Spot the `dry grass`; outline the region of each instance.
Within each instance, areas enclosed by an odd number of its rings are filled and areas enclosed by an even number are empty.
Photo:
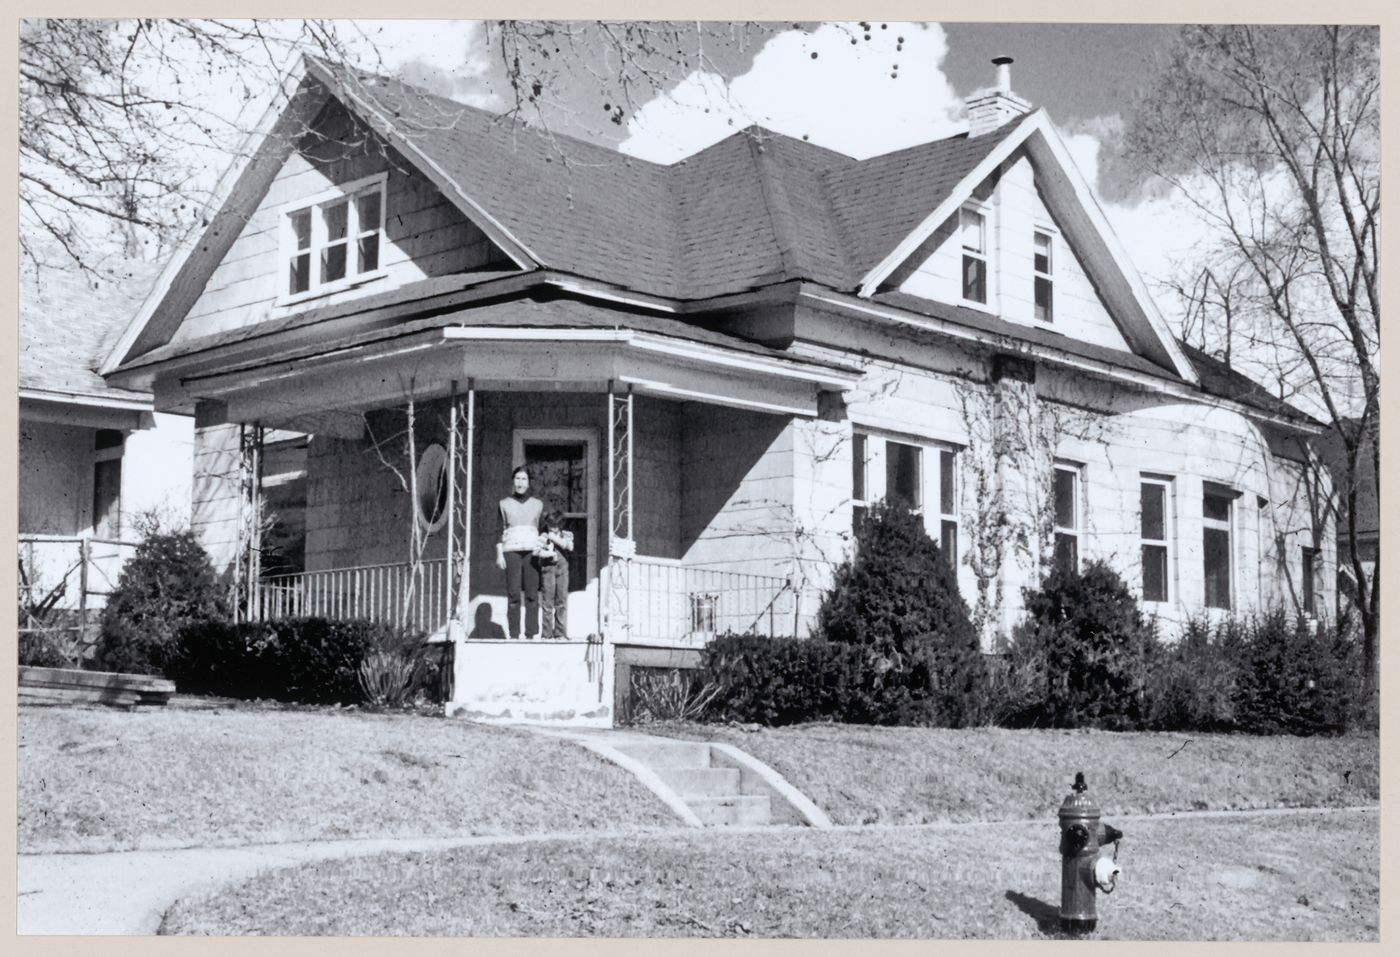
[[[522,833],[674,824],[672,814],[625,772],[578,747],[519,731],[416,715],[379,715],[336,710],[274,710],[234,706],[216,710],[166,709],[130,712],[99,709],[21,707],[19,714],[19,848],[23,852],[84,851],[359,837]]]
[[[274,871],[213,895],[177,904],[166,916],[163,933],[190,934],[674,937],[792,937],[1041,938],[1055,935],[1060,873],[1053,819],[1007,826],[688,834],[504,847],[345,860]],[[1335,814],[1121,822],[1127,834],[1120,859],[1126,871],[1115,895],[1100,898],[1100,936],[1121,939],[1376,940],[1378,932],[1378,814],[1341,811]]]
[[[1063,800],[1076,771],[1084,771],[1093,794],[1108,813],[1147,813],[1172,810],[1371,805],[1379,800],[1379,756],[1375,734],[1325,738],[983,729],[884,728],[825,724],[747,730],[731,726],[677,724],[645,726],[649,732],[732,744],[768,763],[841,824],[901,824],[1042,817]]]

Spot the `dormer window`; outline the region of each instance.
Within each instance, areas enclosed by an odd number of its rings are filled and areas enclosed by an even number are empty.
[[[1053,239],[1050,233],[1038,230],[1034,234],[1034,317],[1038,322],[1053,323]]]
[[[297,300],[349,287],[379,276],[384,222],[384,194],[386,177],[382,174],[344,185],[287,209],[283,216],[283,245],[286,268],[283,301]]]
[[[987,240],[986,215],[977,209],[962,207],[960,214],[960,228],[962,243],[962,298],[966,301],[981,304],[987,303]]]

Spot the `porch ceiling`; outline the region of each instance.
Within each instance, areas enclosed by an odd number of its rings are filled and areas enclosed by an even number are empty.
[[[317,355],[189,377],[157,394],[157,406],[188,405],[195,399],[214,399],[226,403],[228,420],[305,428],[310,420],[334,428],[335,415],[439,397],[474,386],[478,391],[606,391],[610,384],[642,394],[783,414],[816,415],[819,392],[851,388],[859,375],[797,358],[761,355],[629,329],[560,329],[452,326],[344,348]]]

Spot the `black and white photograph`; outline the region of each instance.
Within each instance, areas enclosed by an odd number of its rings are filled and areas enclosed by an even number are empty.
[[[1380,26],[1367,24],[626,20],[26,18],[18,21],[18,477],[17,932],[23,936],[1380,941]]]

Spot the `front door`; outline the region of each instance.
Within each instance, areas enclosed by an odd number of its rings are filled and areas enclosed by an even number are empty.
[[[581,638],[599,630],[597,553],[598,525],[597,500],[599,487],[596,431],[591,429],[518,429],[514,436],[514,461],[525,463],[531,472],[533,494],[543,502],[545,512],[558,508],[564,515],[564,529],[573,533],[575,548],[569,559],[569,583],[568,632],[570,638]]]

